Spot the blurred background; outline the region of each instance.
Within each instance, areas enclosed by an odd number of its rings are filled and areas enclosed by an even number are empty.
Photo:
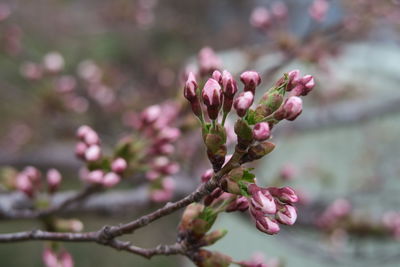
[[[182,82],[184,70],[195,64],[197,52],[206,46],[212,47],[220,58],[222,66],[236,76],[246,69],[255,69],[261,73],[263,81],[258,92],[262,95],[283,73],[293,69],[314,75],[318,85],[305,100],[303,114],[294,122],[284,122],[274,129],[275,152],[256,164],[257,180],[264,185],[279,183],[296,188],[302,200],[298,207],[299,219],[295,226],[286,228],[276,236],[263,235],[253,226],[248,216],[234,213],[220,215],[215,228],[228,228],[228,235],[212,247],[238,259],[248,259],[256,252],[260,252],[268,259],[277,259],[286,266],[399,266],[400,256],[400,197],[400,90],[400,2],[396,0],[330,0],[326,9],[308,0],[290,0],[279,2],[285,4],[286,11],[278,8],[277,1],[221,1],[93,0],[82,1],[68,0],[2,1],[0,6],[0,165],[19,169],[31,164],[42,170],[54,167],[60,170],[65,178],[62,190],[73,190],[82,186],[77,174],[83,164],[74,157],[75,130],[82,124],[88,124],[100,134],[105,148],[111,150],[118,140],[132,131],[133,117],[146,107],[170,99],[182,104]],[[199,182],[199,176],[208,166],[199,131],[194,125],[188,107],[182,105],[176,125],[181,128],[183,135],[176,143],[176,160],[181,166],[177,176],[182,187],[176,190],[175,199],[193,190]],[[149,261],[136,256],[92,244],[65,244],[79,266],[193,266],[190,262],[178,256],[158,256]],[[122,201],[124,208],[88,208],[88,212],[66,214],[82,219],[86,230],[95,230],[106,224],[125,222],[161,205],[156,203],[137,204]],[[42,244],[38,242],[0,244],[0,266],[42,266],[41,258]],[[136,232],[131,240],[145,247],[174,242],[180,213],[176,213]],[[38,222],[27,220],[0,220],[0,232],[21,231],[41,226]],[[135,178],[119,186],[118,190],[129,190],[141,183]],[[270,13],[269,19],[253,12],[256,7],[267,8]],[[5,201],[6,194],[0,190],[0,200]]]

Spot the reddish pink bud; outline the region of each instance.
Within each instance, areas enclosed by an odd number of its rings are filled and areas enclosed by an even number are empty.
[[[85,143],[81,142],[80,142],[76,144],[75,151],[75,155],[80,158],[83,159],[85,159],[85,153],[88,147]]]
[[[193,73],[194,72],[189,72],[188,77],[185,84],[184,91],[184,95],[186,99],[190,102],[192,102],[196,100],[197,98],[196,91],[198,87],[195,76]]]
[[[286,4],[283,2],[275,2],[272,4],[271,11],[272,13],[275,18],[279,20],[282,20],[286,18],[288,14],[288,10]]]
[[[54,193],[59,187],[61,183],[62,179],[61,173],[58,170],[54,169],[49,169],[47,173],[47,179],[48,189],[50,193]]]
[[[111,168],[113,172],[121,174],[122,173],[126,170],[127,166],[127,163],[125,159],[120,157],[115,159],[114,159],[112,163],[111,164]]]
[[[261,78],[258,72],[254,71],[244,71],[240,76],[240,78],[243,84],[245,85],[244,89],[245,93],[247,91],[253,92],[251,93],[255,94],[255,90],[257,86],[261,83]]]
[[[198,60],[200,72],[203,75],[211,74],[215,70],[220,69],[221,63],[220,59],[217,56],[212,48],[208,47],[203,47],[199,52],[198,56]]]
[[[90,162],[96,161],[100,159],[101,157],[101,148],[97,145],[92,145],[86,150],[85,155],[85,159]]]
[[[160,154],[166,155],[170,155],[170,154],[174,153],[175,149],[175,148],[172,144],[166,143],[164,144],[162,144],[157,147],[158,150]]]
[[[300,81],[301,80],[300,71],[296,69],[297,70],[293,70],[288,73],[288,83],[286,89],[288,91],[290,91],[294,89],[295,87]]]
[[[248,190],[251,195],[250,203],[253,208],[257,210],[262,212],[264,214],[275,214],[276,210],[276,206],[275,201],[271,194],[267,189],[261,188],[254,184],[250,184],[248,187]]]
[[[221,105],[221,95],[222,97],[221,91],[221,87],[217,81],[211,78],[209,79],[208,79],[203,89],[202,94],[205,105],[209,107],[217,107]]]
[[[293,189],[289,187],[278,188],[274,187],[269,187],[268,189],[270,193],[281,201],[287,203],[294,203],[298,201],[298,197]]]
[[[325,19],[327,12],[329,8],[329,3],[325,0],[314,0],[313,4],[310,6],[309,11],[309,15],[314,19],[319,22],[321,22]]]
[[[249,203],[246,197],[242,196],[238,196],[231,204],[230,203],[226,209],[226,212],[242,211],[242,212],[247,210],[249,207]]]
[[[315,81],[313,77],[314,76],[309,75],[305,75],[300,81],[300,85],[301,84],[303,85],[303,89],[301,93],[302,96],[306,96],[315,86]]]
[[[213,169],[209,169],[205,171],[201,177],[201,181],[204,183],[208,181],[212,178],[214,173]]]
[[[56,82],[56,88],[57,92],[62,93],[70,93],[75,89],[76,85],[76,81],[74,77],[73,76],[63,75],[65,76],[61,76]]]
[[[102,183],[104,175],[104,172],[101,170],[96,170],[89,172],[86,176],[85,180],[90,183],[98,184]]]
[[[220,71],[216,70],[212,73],[212,78],[215,80],[221,85],[222,81],[222,75]]]
[[[25,193],[27,196],[32,197],[34,193],[34,187],[31,181],[27,175],[23,173],[19,173],[16,178],[15,185],[16,189],[20,191]]]
[[[281,223],[287,225],[293,225],[295,222],[297,218],[297,213],[296,208],[290,205],[285,205],[277,211],[276,215],[276,219]]]
[[[253,93],[248,91],[249,92],[243,92],[235,99],[234,103],[234,107],[237,112],[238,116],[242,117],[245,116],[245,115],[247,111],[253,103],[254,99],[254,97]]]
[[[150,170],[146,172],[146,177],[149,181],[153,181],[161,177],[161,176],[160,172],[154,170]]]
[[[222,92],[221,87],[217,81],[211,78],[210,79],[209,78],[204,86],[202,93],[204,103],[207,107],[208,115],[211,120],[213,120],[217,119],[219,110],[221,106],[222,102]]]
[[[147,107],[141,114],[141,118],[143,123],[147,124],[148,123],[150,124],[155,122],[158,119],[162,112],[161,107],[158,105],[154,105]]]
[[[259,141],[263,141],[269,138],[270,136],[270,128],[268,123],[266,122],[262,122],[256,124],[253,129],[253,136],[255,140]]]
[[[269,12],[268,9],[267,9],[263,7],[256,7],[252,12],[250,16],[250,24],[255,28],[264,30],[268,28],[271,24],[271,17]]]
[[[108,172],[103,178],[102,182],[103,186],[108,187],[112,187],[119,183],[121,179],[119,175],[113,172]]]
[[[302,99],[296,96],[292,96],[287,99],[286,99],[284,103],[274,114],[274,118],[278,120],[286,119],[292,121],[298,117],[301,114],[302,110]]]
[[[336,217],[342,217],[348,215],[351,211],[352,207],[349,201],[345,199],[337,199],[329,206],[327,210],[329,211],[329,213]]]
[[[280,230],[279,224],[276,220],[264,215],[263,213],[252,208],[250,208],[250,213],[253,218],[255,221],[257,229],[267,234],[274,235],[272,234],[277,234]]]
[[[233,98],[233,97],[236,93],[238,90],[236,82],[228,71],[224,70],[222,74],[222,82],[224,95],[227,97]]]

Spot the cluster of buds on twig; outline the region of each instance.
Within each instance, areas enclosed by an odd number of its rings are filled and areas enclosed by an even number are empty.
[[[55,251],[53,248],[49,247],[45,247],[43,251],[42,258],[45,267],[72,267],[74,266],[74,262],[72,257],[70,253],[66,250],[64,249],[59,250],[61,251]]]
[[[252,12],[250,16],[250,24],[254,27],[266,33],[270,31],[272,27],[278,26],[282,21],[286,20],[288,15],[288,11],[287,7],[285,3],[280,1],[278,2],[274,2],[269,9],[265,7],[256,7]]]
[[[87,169],[84,169],[81,173],[81,178],[88,183],[101,185],[105,187],[112,187],[119,183],[121,179],[121,176],[127,168],[127,161],[121,157],[108,158],[102,155],[102,152],[99,135],[91,127],[84,125],[79,128],[78,129],[76,134],[79,141],[76,146],[75,152],[78,157],[87,163]]]
[[[29,198],[34,198],[36,194],[42,190],[42,175],[40,171],[36,168],[32,166],[27,166],[20,172],[16,176],[14,182],[14,187],[18,190],[26,194]],[[46,176],[46,187],[47,193],[52,194],[56,192],[60,186],[62,180],[62,176],[58,170],[54,169],[48,169]]]
[[[171,126],[178,114],[178,108],[175,103],[167,102],[161,105],[154,105],[147,108],[140,114],[140,122],[137,128],[146,138],[148,142],[146,149],[145,155],[142,161],[147,166],[146,177],[151,183],[150,190],[151,199],[156,202],[164,202],[170,200],[172,197],[175,186],[174,179],[170,176],[175,174],[179,171],[180,167],[178,163],[172,160],[171,156],[175,150],[174,144],[182,134],[178,128]]]

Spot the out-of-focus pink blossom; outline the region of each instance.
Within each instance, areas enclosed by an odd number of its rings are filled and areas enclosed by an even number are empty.
[[[106,187],[112,187],[119,183],[121,179],[119,175],[113,172],[109,172],[103,176],[102,185]]]
[[[310,7],[309,8],[309,15],[315,20],[319,22],[322,22],[325,18],[329,8],[329,4],[328,1],[324,0],[314,0],[314,1]]]
[[[46,54],[43,59],[43,63],[44,69],[52,73],[56,73],[61,71],[62,70],[63,70],[65,64],[63,56],[58,52],[51,52],[47,54]]]
[[[288,9],[285,3],[280,1],[276,2],[274,2],[271,7],[271,12],[274,18],[278,20],[282,20],[287,18],[288,14]]]
[[[104,176],[104,172],[101,170],[95,170],[90,172],[85,176],[85,180],[90,183],[97,184],[101,184],[103,180]]]
[[[214,173],[213,169],[208,169],[202,174],[201,179],[201,181],[204,183],[210,180],[212,177]]]
[[[46,178],[47,178],[48,189],[50,193],[53,193],[58,190],[62,180],[62,176],[60,172],[57,170],[53,168],[48,170]]]
[[[144,124],[145,123],[151,123],[155,122],[158,118],[158,117],[162,115],[161,112],[162,111],[160,106],[158,105],[153,105],[151,106],[146,108],[141,114],[141,118]]]
[[[115,159],[114,159],[112,163],[111,164],[111,168],[113,172],[118,173],[122,173],[126,170],[127,166],[127,163],[125,159],[120,157]]]
[[[69,93],[73,91],[75,89],[76,85],[76,79],[72,76],[68,75],[64,75],[59,78],[56,81],[55,88],[56,86],[56,91],[60,93]]]
[[[90,145],[85,152],[85,159],[90,162],[99,160],[101,157],[101,148],[97,145]]]
[[[264,30],[268,28],[271,24],[271,22],[272,22],[270,13],[268,9],[263,7],[256,7],[252,12],[250,16],[250,24],[255,28]]]
[[[213,71],[220,69],[221,65],[221,61],[220,60],[217,56],[212,48],[208,47],[204,47],[199,51],[198,56],[198,60],[199,68],[201,75],[202,75],[212,74]]]
[[[23,77],[30,80],[37,80],[41,79],[43,75],[43,71],[42,67],[38,64],[31,62],[26,62],[22,64],[20,68],[20,72]]]

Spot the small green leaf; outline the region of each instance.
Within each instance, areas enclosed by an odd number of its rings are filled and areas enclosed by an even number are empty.
[[[251,196],[248,191],[247,188],[248,187],[246,182],[242,181],[239,181],[238,183],[241,193],[242,196],[249,197]]]
[[[250,172],[250,169],[245,169],[243,173],[243,175],[242,180],[243,180],[247,182],[253,183],[254,181],[255,175]]]

